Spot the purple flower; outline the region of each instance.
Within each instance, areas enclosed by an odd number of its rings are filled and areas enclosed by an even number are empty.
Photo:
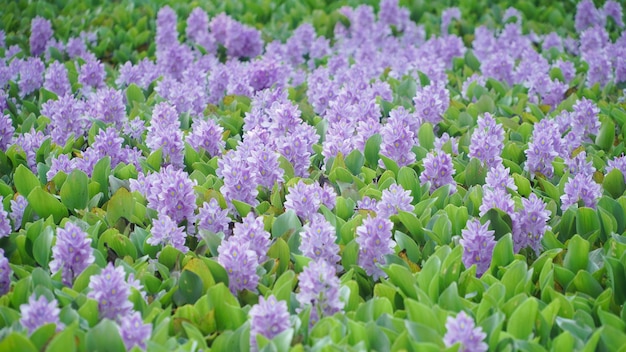
[[[303,255],[308,257],[316,261],[326,261],[331,265],[333,265],[336,270],[340,271],[343,267],[338,263],[341,259],[339,252],[339,246],[336,242],[337,237],[335,228],[320,214],[315,214],[312,218],[310,222],[306,223],[302,228],[301,237],[301,242],[299,248]]]
[[[228,216],[228,210],[221,208],[215,198],[212,198],[208,203],[204,202],[202,207],[199,209],[199,213],[196,219],[199,228],[215,233],[222,232],[225,234],[229,234],[229,225],[231,220]]]
[[[408,190],[404,190],[402,186],[397,184],[391,184],[389,188],[382,191],[382,197],[376,206],[376,212],[379,217],[388,218],[396,214],[400,211],[412,212],[415,208],[412,204],[413,198]]]
[[[212,118],[208,120],[195,120],[193,126],[192,132],[187,136],[186,141],[198,152],[202,149],[204,149],[210,157],[219,155],[226,145],[222,138],[224,132],[224,128],[218,125]]]
[[[125,346],[127,350],[131,350],[135,345],[144,351],[146,348],[146,342],[150,337],[152,330],[152,324],[144,324],[140,313],[135,311],[120,318],[119,332],[123,340]]]
[[[165,102],[156,105],[153,111],[151,123],[148,128],[148,132],[146,138],[146,144],[153,152],[161,147],[162,151],[163,159],[169,164],[177,168],[183,168],[183,151],[184,147],[183,138],[183,134],[180,128],[180,123],[178,119],[178,114],[174,107]]]
[[[480,326],[476,327],[475,326],[474,320],[463,311],[462,311],[454,318],[448,317],[445,325],[446,327],[446,333],[444,337],[444,342],[446,347],[449,348],[458,343],[461,345],[459,352],[484,352],[488,350],[488,345],[483,340],[487,337]]]
[[[217,175],[223,178],[224,183],[221,189],[221,192],[233,210],[232,200],[236,200],[253,205],[258,203],[256,197],[258,193],[257,186],[258,184],[256,172],[252,168],[251,163],[241,155],[241,151],[229,150],[222,158],[218,160],[218,166]]]
[[[503,190],[510,189],[516,192],[517,188],[515,184],[513,179],[509,173],[510,169],[505,167],[501,163],[491,168],[487,173],[486,180],[486,184],[493,188],[498,188]]]
[[[267,254],[271,243],[270,238],[270,233],[264,230],[263,216],[255,217],[251,211],[247,216],[243,218],[241,223],[235,223],[233,231],[233,236],[249,242],[249,248],[255,252],[259,263],[263,263],[268,259]]]
[[[575,19],[575,27],[576,31],[580,33],[585,29],[592,26],[599,25],[603,27],[605,23],[605,19],[601,12],[594,5],[593,1],[589,0],[584,0],[577,4]]]
[[[584,60],[587,62],[589,67],[587,73],[587,85],[591,87],[597,83],[603,88],[613,77],[612,68],[611,62],[608,55],[602,51],[593,51],[584,55]]]
[[[301,218],[306,221],[311,219],[314,214],[318,211],[322,201],[319,186],[315,184],[308,185],[303,180],[299,180],[295,185],[289,187],[289,192],[285,197],[286,200],[284,204],[286,210],[292,210]]]
[[[368,214],[367,218],[363,220],[362,224],[356,228],[357,237],[356,241],[359,246],[359,265],[370,275],[376,280],[380,277],[387,277],[386,273],[376,265],[386,265],[385,255],[394,253],[395,242],[392,239],[392,235],[391,231],[393,226],[392,222],[388,219],[383,217],[372,217]]]
[[[259,303],[253,306],[249,311],[250,325],[250,341],[251,351],[258,351],[257,339],[257,335],[261,335],[268,339],[271,339],[288,329],[290,326],[290,315],[285,301],[278,301],[272,294],[266,299],[262,296],[259,297]]]
[[[66,174],[70,174],[75,168],[76,162],[75,164],[75,159],[70,160],[67,154],[59,154],[61,155],[51,157],[51,166],[49,170],[46,175],[48,181],[52,180],[57,174],[59,172],[63,172]]]
[[[175,11],[170,6],[164,6],[157,12],[156,27],[156,40],[157,50],[160,51],[166,49],[175,44],[178,44],[177,21],[177,16]]]
[[[13,137],[15,130],[13,126],[11,117],[8,115],[0,115],[0,150],[5,151],[7,150],[9,146],[13,143]]]
[[[550,217],[550,211],[546,209],[546,204],[533,193],[528,199],[522,198],[522,205],[524,207],[513,216],[513,231],[514,249],[516,253],[529,245],[538,255],[541,250],[541,240],[546,231],[552,228],[546,224]]]
[[[8,213],[4,210],[4,208],[2,204],[4,196],[0,196],[0,238],[9,236],[12,230],[11,225],[9,221]]]
[[[430,151],[423,160],[424,170],[420,175],[419,178],[422,185],[430,181],[430,191],[431,193],[440,187],[447,185],[451,185],[450,189],[450,193],[456,192],[456,182],[453,178],[454,170],[450,155],[443,151],[439,150],[439,151]]]
[[[612,18],[615,22],[616,25],[620,28],[624,26],[622,8],[622,6],[617,1],[611,0],[607,0],[602,9],[602,13],[606,16]]]
[[[510,215],[514,214],[514,202],[511,196],[506,189],[499,188],[495,188],[488,185],[483,185],[483,199],[479,209],[479,214],[481,217],[487,213],[491,209],[497,208]]]
[[[255,291],[259,280],[259,276],[256,271],[259,261],[256,252],[250,248],[250,241],[241,237],[232,236],[222,242],[218,248],[218,255],[217,262],[222,265],[227,272],[229,277],[229,287],[232,293],[236,293],[245,289],[251,291]]]
[[[138,141],[142,140],[143,133],[147,130],[144,121],[140,118],[135,118],[133,119],[124,121],[123,132],[126,135],[130,138]]]
[[[11,267],[10,269],[8,258],[6,258],[4,254],[4,250],[0,247],[0,296],[2,296],[9,292],[10,288],[12,272]]]
[[[566,159],[565,163],[570,174],[570,175],[574,176],[580,173],[587,175],[591,175],[595,172],[595,168],[593,166],[591,161],[586,161],[586,152],[582,151],[575,156],[571,158]]]
[[[38,56],[43,53],[49,40],[51,39],[53,34],[52,25],[50,21],[37,15],[31,22],[30,49],[32,56]]]
[[[357,205],[357,209],[361,210],[365,210],[376,211],[378,203],[377,203],[376,199],[371,198],[367,196],[363,196],[363,198],[357,202],[356,207]]]
[[[124,101],[124,97],[121,91],[115,89],[110,87],[106,87],[98,90],[95,94],[90,97],[87,109],[94,118],[103,122],[106,124],[112,124],[117,129],[121,129],[125,121],[127,121],[126,108]]]
[[[132,303],[128,300],[131,292],[130,287],[125,280],[125,273],[123,267],[114,267],[113,263],[109,262],[99,275],[92,276],[89,285],[90,291],[87,296],[98,301],[98,305],[100,317],[118,321],[123,317],[128,316],[131,312],[133,307]]]
[[[158,245],[160,244],[164,246],[168,244],[184,253],[188,252],[190,250],[185,245],[186,235],[183,227],[178,227],[176,222],[174,222],[166,213],[158,213],[158,219],[153,221],[153,226],[151,232],[153,236],[146,240],[147,243],[153,245]]]
[[[71,93],[71,88],[66,67],[60,62],[54,61],[49,65],[47,70],[44,76],[44,88],[54,93],[58,96],[62,96],[66,94]]]
[[[598,201],[602,194],[602,187],[594,181],[591,174],[579,173],[572,178],[571,177],[565,185],[564,193],[561,197],[561,209],[564,211],[568,209],[572,205],[576,204],[595,209]]]
[[[39,89],[44,84],[44,76],[45,66],[42,60],[36,57],[31,57],[19,63],[19,80],[18,84],[20,97],[23,97]]]
[[[331,316],[343,309],[344,303],[340,301],[339,293],[340,281],[336,274],[334,266],[324,260],[314,260],[305,268],[298,278],[300,291],[296,294],[296,298],[300,304],[300,310],[311,305],[311,310],[309,326],[312,326],[324,316]]]
[[[540,173],[549,178],[553,177],[554,169],[552,162],[559,154],[558,152],[561,148],[561,138],[557,123],[553,120],[549,119],[544,119],[535,124],[531,139],[525,152],[526,156],[526,168],[532,175]]]
[[[390,116],[381,132],[382,142],[380,153],[396,162],[398,166],[405,166],[416,162],[416,157],[412,150],[415,143],[415,136],[414,132],[416,127],[412,120],[416,120],[414,117],[410,116],[406,110],[400,106],[390,112]],[[383,161],[379,159],[379,166],[384,167]]]
[[[52,255],[53,259],[50,263],[50,269],[53,274],[61,270],[63,284],[67,286],[71,286],[75,278],[83,272],[87,267],[93,263],[95,259],[91,245],[92,239],[78,226],[68,221],[63,228],[58,228],[57,231],[56,243],[52,249]]]
[[[84,57],[87,52],[87,48],[85,43],[83,39],[78,37],[73,37],[68,40],[66,47],[66,51],[70,59],[74,59],[80,57]]]
[[[127,152],[122,148],[123,138],[119,136],[118,130],[114,127],[110,127],[105,130],[100,130],[95,137],[95,140],[91,147],[95,152],[99,159],[108,156],[111,158],[111,168],[114,168],[121,162],[127,161]]]
[[[483,117],[478,117],[478,125],[472,134],[470,147],[469,156],[473,158],[477,158],[487,166],[492,167],[497,165],[502,160],[500,156],[503,148],[504,136],[504,131],[501,125],[497,124],[494,118],[489,113],[485,113]]]
[[[441,17],[441,34],[443,35],[447,35],[449,26],[451,24],[452,20],[460,20],[461,18],[461,13],[458,7],[451,7],[444,10],[443,11]]]
[[[257,174],[258,184],[270,190],[276,184],[282,184],[283,180],[284,170],[280,167],[279,160],[279,155],[277,152],[269,150],[264,146],[260,146],[260,147],[252,151],[251,155],[248,159],[253,169],[256,170]]]
[[[104,64],[97,59],[94,54],[89,54],[85,59],[85,63],[80,67],[79,71],[78,82],[83,85],[83,89],[91,88],[98,89],[104,87],[105,85],[106,72],[105,71]]]
[[[209,36],[209,21],[207,13],[200,7],[195,7],[189,15],[187,19],[186,34],[188,40],[195,43],[199,44],[206,41]],[[210,53],[214,47],[214,43],[212,47],[205,47]]]
[[[463,246],[463,254],[462,259],[466,268],[470,268],[475,263],[477,267],[476,272],[476,276],[480,276],[489,268],[492,258],[493,252],[496,242],[494,239],[494,230],[488,230],[489,222],[488,220],[483,226],[477,218],[467,221],[466,228],[462,230],[462,238],[459,243]]]
[[[20,321],[21,325],[28,329],[29,335],[36,331],[41,326],[52,323],[56,325],[56,330],[59,331],[63,329],[64,325],[59,320],[60,309],[58,307],[58,303],[56,299],[52,299],[52,301],[48,301],[46,297],[42,295],[38,300],[33,292],[29,299],[29,303],[20,305],[20,312],[21,316]]]
[[[19,136],[15,142],[16,145],[20,146],[25,153],[27,158],[28,165],[33,173],[37,173],[37,163],[35,158],[37,151],[41,146],[46,137],[41,131],[35,131],[32,127],[30,132],[26,132]]]
[[[47,116],[50,120],[49,128],[52,141],[58,145],[63,146],[68,140],[72,134],[76,140],[86,133],[88,121],[83,115],[84,111],[84,103],[80,100],[76,99],[70,94],[61,96],[56,100],[49,100],[42,105],[41,110],[42,115]]]
[[[412,98],[415,105],[415,112],[418,119],[422,122],[429,122],[435,125],[441,121],[444,113],[449,108],[449,91],[442,85],[432,84],[417,90],[416,97]]]
[[[175,223],[179,223],[186,219],[189,223],[194,220],[194,215],[196,198],[193,187],[197,183],[189,178],[188,174],[171,166],[167,166],[158,173],[149,174],[146,178],[146,197],[148,201],[148,207],[169,216]]]

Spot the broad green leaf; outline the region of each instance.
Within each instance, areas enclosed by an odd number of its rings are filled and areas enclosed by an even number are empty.
[[[288,267],[290,263],[290,252],[288,244],[282,238],[278,238],[268,251],[268,256],[274,259],[276,263],[277,267],[277,274],[279,275],[283,273]]]
[[[576,235],[568,242],[568,249],[565,255],[563,262],[564,267],[569,269],[571,272],[576,273],[580,270],[586,270],[588,265],[589,259],[589,250],[590,246],[589,242],[578,235]]]
[[[87,350],[91,351],[108,352],[120,352],[126,350],[122,339],[120,336],[118,328],[115,322],[108,319],[104,319],[97,325],[88,331],[85,336]]]
[[[69,210],[81,210],[86,208],[89,200],[88,184],[89,180],[86,174],[80,170],[74,170],[68,176],[60,191],[61,201]]]
[[[145,102],[145,97],[143,93],[142,89],[133,83],[128,86],[126,90],[126,94],[127,102],[132,105],[133,103],[134,102],[141,103]]]
[[[19,193],[26,196],[30,194],[32,190],[41,186],[39,179],[32,173],[30,169],[23,165],[18,165],[15,171],[14,176],[14,183],[15,187]]]
[[[507,331],[514,337],[522,340],[526,340],[530,338],[533,331],[538,310],[538,302],[534,297],[530,297],[517,307],[508,322]]]
[[[55,196],[45,191],[40,187],[35,187],[28,195],[27,199],[29,204],[39,217],[44,218],[53,217],[55,223],[59,223],[64,218],[68,216],[68,210]]]
[[[122,217],[129,220],[134,211],[135,201],[132,194],[125,188],[119,188],[107,203],[106,211],[107,209],[106,218],[110,225],[114,224]]]
[[[608,173],[604,178],[603,183],[603,188],[614,198],[618,198],[623,195],[626,190],[626,185],[624,181],[624,176],[619,169],[615,168]]]
[[[0,343],[0,351],[9,351],[32,352],[37,352],[37,349],[30,340],[21,333],[14,332],[9,335],[4,337]]]
[[[52,248],[53,232],[52,228],[49,226],[47,226],[34,242],[33,251],[33,255],[35,260],[44,268],[48,268],[48,264],[50,260],[50,256]]]

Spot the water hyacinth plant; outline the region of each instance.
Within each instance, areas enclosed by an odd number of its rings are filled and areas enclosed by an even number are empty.
[[[0,351],[322,351],[618,351],[626,345],[626,42],[623,7],[619,1],[508,1],[418,2],[393,0],[333,1],[142,1],[92,2],[61,0],[54,2],[7,1],[0,12]]]

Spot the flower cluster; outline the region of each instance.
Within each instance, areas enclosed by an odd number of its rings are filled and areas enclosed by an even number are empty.
[[[417,123],[417,119],[409,114],[407,110],[402,107],[398,107],[390,112],[390,116],[386,125],[382,128],[381,133],[382,141],[380,153],[396,162],[398,166],[405,166],[413,163],[417,160],[415,154],[412,150],[415,140],[415,135],[416,131],[413,120]],[[379,160],[379,166],[384,167],[382,160]]]
[[[317,261],[326,261],[338,271],[342,268],[340,263],[341,257],[339,254],[339,246],[336,242],[336,229],[320,214],[315,214],[308,223],[303,226],[301,234],[301,242],[299,248],[303,255]]]
[[[379,217],[388,218],[396,214],[400,211],[413,212],[414,207],[411,203],[413,202],[413,198],[408,190],[404,190],[403,186],[396,184],[391,184],[388,189],[383,190],[381,199],[375,207],[376,212]]]
[[[9,265],[9,261],[4,254],[4,250],[0,247],[0,296],[2,296],[9,292],[10,288],[11,281],[12,271]]]
[[[185,220],[191,222],[195,219],[194,214],[196,206],[196,196],[193,188],[196,184],[195,180],[191,180],[185,172],[177,169],[170,165],[162,168],[160,172],[151,174],[145,176],[143,188],[140,182],[131,182],[131,190],[135,191],[139,191],[147,198],[149,207],[168,216],[177,224]]]
[[[2,202],[4,198],[3,196],[0,196],[0,238],[8,236],[12,232],[12,228],[10,223],[9,220],[9,216],[2,205]]]
[[[256,271],[259,262],[258,257],[254,249],[250,248],[251,242],[244,238],[239,236],[231,236],[221,243],[218,249],[218,257],[216,261],[226,269],[229,277],[229,287],[232,293],[236,293],[245,289],[256,292],[259,276]]]
[[[503,149],[504,135],[504,130],[501,125],[497,124],[494,118],[489,113],[485,113],[484,116],[478,118],[477,129],[472,133],[469,156],[473,158],[477,158],[487,166],[490,167],[496,166],[502,160],[500,155]]]
[[[449,348],[458,343],[459,343],[461,347],[458,351],[463,352],[484,352],[488,350],[488,346],[484,341],[487,335],[485,334],[480,326],[476,327],[473,319],[462,310],[455,318],[449,316],[446,321],[446,333],[444,337],[444,342],[446,347]]]
[[[340,301],[339,296],[340,281],[336,274],[334,266],[323,260],[314,260],[307,266],[299,276],[299,285],[300,291],[296,294],[296,298],[300,304],[301,309],[311,305],[310,324],[308,325],[312,326],[324,316],[330,316],[342,310],[344,303]]]
[[[271,339],[278,335],[290,327],[290,317],[286,302],[277,300],[275,296],[271,295],[267,299],[262,296],[259,297],[259,302],[251,308],[249,312],[250,324],[250,347],[251,351],[258,351],[257,339],[257,335],[261,335],[267,339]]]
[[[190,249],[185,246],[186,235],[183,227],[178,227],[176,222],[173,221],[167,214],[160,212],[157,219],[153,220],[152,236],[146,240],[147,243],[153,245],[170,245],[175,248],[178,249],[184,253]]]
[[[522,198],[522,209],[515,213],[513,217],[513,232],[514,249],[516,253],[526,247],[531,247],[538,255],[541,250],[541,240],[546,231],[552,228],[546,224],[550,217],[550,211],[546,209],[546,204],[538,197],[533,193],[527,198]]]
[[[456,183],[453,177],[454,171],[451,156],[442,150],[438,150],[434,151],[430,151],[423,160],[424,171],[420,174],[419,178],[422,185],[430,181],[430,192],[432,193],[437,189],[445,185],[450,185],[450,193],[456,192]]]
[[[418,90],[415,97],[413,99],[416,110],[416,115],[421,122],[429,122],[435,125],[441,121],[444,113],[449,108],[449,92],[443,85],[431,84]]]
[[[140,312],[133,312],[122,317],[119,326],[119,332],[123,340],[125,346],[127,350],[131,350],[135,345],[144,351],[146,348],[146,340],[150,337],[152,330],[152,324],[144,324]]]
[[[224,129],[216,123],[212,118],[208,120],[196,120],[193,125],[193,131],[186,137],[186,141],[197,151],[204,149],[210,157],[219,155],[226,145],[222,138],[222,134],[224,133]]]
[[[270,233],[264,230],[263,216],[255,217],[251,211],[247,216],[243,218],[241,223],[236,223],[233,232],[233,236],[249,243],[249,248],[255,252],[258,262],[263,263],[268,259],[267,255],[270,245]]]
[[[363,221],[361,225],[356,228],[357,237],[356,241],[359,246],[359,265],[370,275],[376,280],[380,277],[386,277],[386,273],[377,265],[386,265],[385,255],[394,253],[395,242],[393,241],[391,232],[393,225],[389,219],[382,217],[372,217],[369,215]]]
[[[225,234],[229,234],[229,225],[231,220],[228,216],[228,210],[221,208],[218,202],[214,197],[208,202],[204,202],[202,207],[199,208],[199,212],[196,218],[196,221],[198,228],[215,233],[221,232]]]
[[[118,321],[127,316],[132,312],[133,305],[128,299],[131,293],[130,286],[125,279],[125,270],[121,267],[115,267],[111,262],[107,265],[100,274],[92,276],[89,285],[90,291],[87,297],[92,298],[98,302],[98,306],[100,317]]]
[[[476,275],[481,276],[490,266],[494,248],[496,243],[493,230],[488,230],[489,222],[488,220],[483,226],[478,219],[472,219],[466,223],[466,228],[462,230],[462,238],[459,243],[463,246],[463,253],[462,260],[467,269],[476,263]]]
[[[58,303],[56,299],[48,300],[43,294],[37,299],[35,294],[31,294],[28,304],[22,304],[20,307],[21,316],[20,321],[21,325],[27,329],[30,335],[40,327],[47,324],[55,324],[57,332],[58,331],[62,330],[64,326],[59,320],[60,309],[58,307]]]
[[[515,191],[517,187],[509,173],[509,169],[505,167],[500,163],[490,169],[487,174],[486,183],[483,187],[483,201],[479,208],[481,216],[485,215],[490,209],[495,208],[499,209],[510,215],[512,215],[514,211],[514,202],[511,196],[508,192],[508,189]]]
[[[72,285],[74,279],[85,269],[94,262],[95,259],[91,245],[92,239],[88,237],[87,233],[75,224],[68,222],[64,228],[57,228],[57,239],[55,244],[52,249],[52,255],[53,259],[50,263],[50,269],[53,274],[61,270],[63,283],[68,286]]]
[[[311,220],[314,214],[316,214],[322,204],[323,205],[332,210],[334,208],[335,204],[336,193],[332,187],[321,187],[317,184],[306,184],[302,179],[296,184],[289,188],[289,192],[285,197],[286,200],[284,205],[286,210],[293,210],[298,216],[307,221]]]
[[[30,51],[32,56],[37,56],[41,55],[44,51],[48,42],[52,37],[53,34],[52,25],[50,21],[37,15],[32,21],[31,24],[30,47]]]
[[[178,114],[173,106],[163,102],[156,105],[153,111],[151,121],[146,138],[146,144],[153,152],[161,148],[163,159],[165,163],[181,169],[183,165],[183,151],[184,147],[183,138],[183,133],[179,130],[180,123],[178,119]]]

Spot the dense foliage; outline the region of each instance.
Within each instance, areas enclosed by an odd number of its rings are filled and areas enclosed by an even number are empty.
[[[32,2],[24,0],[0,3],[0,282],[0,351],[192,350],[241,351],[305,350],[614,351],[626,349],[626,110],[626,44],[622,8],[618,2],[482,1],[441,2],[413,1],[226,1],[204,2],[124,0],[118,2],[71,0]]]

